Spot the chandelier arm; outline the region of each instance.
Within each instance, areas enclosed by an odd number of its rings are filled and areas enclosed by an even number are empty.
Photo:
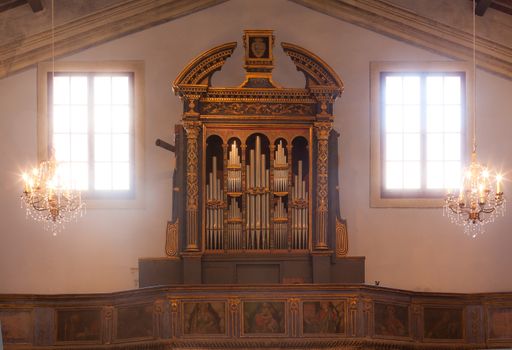
[[[481,210],[480,212],[482,213],[489,214],[495,211],[496,208],[494,207],[490,208],[486,208]]]

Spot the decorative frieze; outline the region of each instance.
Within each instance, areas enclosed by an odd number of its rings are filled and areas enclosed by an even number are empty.
[[[354,286],[332,285],[316,286],[314,292],[307,285],[287,286],[228,286],[150,288],[125,292],[82,295],[0,295],[0,319],[5,349],[45,349],[56,346],[72,349],[119,349],[194,348],[212,349],[217,348],[315,348],[352,346],[358,348],[408,349],[412,348],[431,349],[507,348],[512,346],[512,326],[507,320],[512,319],[512,296],[507,293],[475,294],[455,294],[414,292],[369,286]],[[49,325],[46,340],[31,331],[42,329],[40,324],[42,320]],[[41,309],[48,317],[40,318]]]

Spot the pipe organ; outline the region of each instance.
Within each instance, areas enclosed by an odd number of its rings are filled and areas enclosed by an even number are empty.
[[[269,278],[329,281],[330,271],[325,268],[333,255],[340,259],[348,253],[345,221],[340,216],[337,177],[337,133],[332,129],[334,118],[333,110],[334,102],[343,92],[343,84],[332,68],[314,54],[296,45],[281,42],[282,48],[305,78],[305,88],[287,88],[279,86],[272,78],[274,63],[274,33],[269,30],[246,30],[243,37],[245,80],[237,87],[218,87],[210,85],[213,74],[221,68],[237,46],[236,42],[228,43],[212,48],[191,61],[173,82],[173,89],[183,102],[182,126],[176,128],[176,146],[177,166],[174,176],[173,219],[168,223],[166,250],[168,256],[183,259],[183,279],[200,283],[215,275],[204,270],[231,271],[220,275],[239,281],[254,278],[265,280]],[[284,268],[283,262],[293,256],[296,262],[288,262],[287,272],[256,274],[250,272],[254,265],[253,256],[264,262],[267,269]],[[324,274],[322,278],[313,276],[311,271]],[[197,271],[202,271],[203,279],[197,277]],[[318,264],[314,268],[303,264]]]
[[[307,128],[293,128],[287,131],[272,131],[276,136],[260,133],[251,133],[252,130],[239,130],[237,134],[245,137],[230,139],[226,144],[219,136],[228,135],[225,128],[205,127],[206,166],[207,174],[205,174],[206,202],[205,207],[206,225],[204,234],[205,250],[212,252],[230,250],[248,250],[252,251],[273,250],[308,250],[310,246],[310,202],[308,197],[310,182],[309,166],[304,166],[305,161],[309,164],[308,138],[312,135]],[[219,165],[219,159],[226,159],[225,169]],[[293,147],[296,158],[288,157]],[[268,135],[275,140],[271,145]],[[244,156],[240,156],[244,148]]]
[[[236,43],[222,45],[205,53],[204,57],[193,60],[174,82],[174,89],[184,100],[183,122],[187,140],[186,163],[187,174],[185,199],[187,216],[183,216],[185,251],[210,253],[237,252],[264,252],[329,250],[329,220],[329,197],[327,180],[328,160],[327,148],[333,121],[332,110],[333,101],[342,91],[342,82],[323,61],[305,50],[290,44],[282,44],[285,52],[306,76],[306,89],[281,88],[272,79],[274,39],[272,31],[246,31],[244,37],[246,79],[238,88],[217,88],[209,85],[212,73],[219,69],[235,47]],[[331,226],[334,218],[341,220],[336,213],[330,215]]]

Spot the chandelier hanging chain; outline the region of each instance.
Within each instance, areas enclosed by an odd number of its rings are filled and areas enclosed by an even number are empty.
[[[472,140],[472,153],[476,153],[477,144],[476,141],[476,123],[477,125],[476,116],[476,14],[475,16],[476,8],[476,0],[472,0],[472,19],[473,41],[473,45],[472,49],[473,49],[472,55],[473,65],[472,64],[473,72],[473,90],[472,113],[472,121],[473,125]]]
[[[32,217],[34,220],[44,222],[44,229],[49,230],[55,235],[62,229],[64,224],[76,219],[84,214],[85,210],[85,204],[81,199],[81,192],[75,189],[71,179],[64,181],[59,173],[58,164],[55,158],[55,153],[48,142],[48,156],[49,160],[41,162],[38,167],[33,168],[30,172],[23,174],[24,188],[21,198],[22,205],[26,210],[26,215]],[[51,0],[51,42],[52,64],[52,83],[53,85],[55,74],[55,46],[54,11],[54,0]]]
[[[476,7],[476,0],[473,0],[472,7],[473,40],[472,65],[473,74],[472,109],[471,115],[473,128],[472,133],[472,151],[469,167],[464,170],[460,189],[458,194],[448,193],[445,199],[444,210],[444,214],[448,216],[452,222],[463,226],[465,232],[475,238],[478,234],[483,233],[483,225],[493,221],[496,217],[505,213],[505,199],[501,183],[501,175],[493,173],[489,169],[478,162],[476,150],[477,146],[476,137],[477,122],[476,117]]]
[[[54,80],[55,74],[55,38],[54,19],[54,0],[51,0],[51,40],[52,46],[51,44],[52,56],[52,85]]]

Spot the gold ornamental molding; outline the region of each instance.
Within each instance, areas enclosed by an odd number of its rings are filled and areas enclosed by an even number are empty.
[[[309,87],[329,87],[334,91],[329,91],[336,96],[337,96],[343,92],[343,83],[334,70],[325,62],[321,58],[309,51],[299,46],[289,43],[282,42],[281,45],[285,53],[291,58],[297,69],[305,75],[306,81],[306,85]]]
[[[336,257],[340,258],[346,256],[348,252],[348,234],[347,230],[346,223],[336,218]]]
[[[213,48],[203,53],[197,57],[187,65],[175,80],[173,84],[175,88],[179,85],[186,86],[201,86],[205,85],[210,86],[209,80],[215,72],[221,69],[227,59],[231,56],[237,45],[237,42],[231,42]]]
[[[466,61],[472,61],[473,38],[472,34],[411,12],[382,0],[289,0],[295,3],[336,18],[379,33],[414,45],[457,60]],[[477,66],[487,71],[507,78],[512,80],[512,48],[484,38],[476,37],[476,56]]]
[[[62,24],[55,27],[55,55],[60,56],[71,53],[151,27],[158,24],[191,14],[226,1],[221,0],[127,0],[115,5],[105,8],[93,13]],[[0,47],[0,78],[16,72],[42,61],[49,60],[52,56],[51,44],[52,40],[52,34],[50,29],[33,35],[18,38]]]
[[[179,221],[178,219],[173,222],[167,222],[166,239],[166,243],[165,247],[166,255],[172,257],[177,257],[179,249],[178,245],[179,243]]]

